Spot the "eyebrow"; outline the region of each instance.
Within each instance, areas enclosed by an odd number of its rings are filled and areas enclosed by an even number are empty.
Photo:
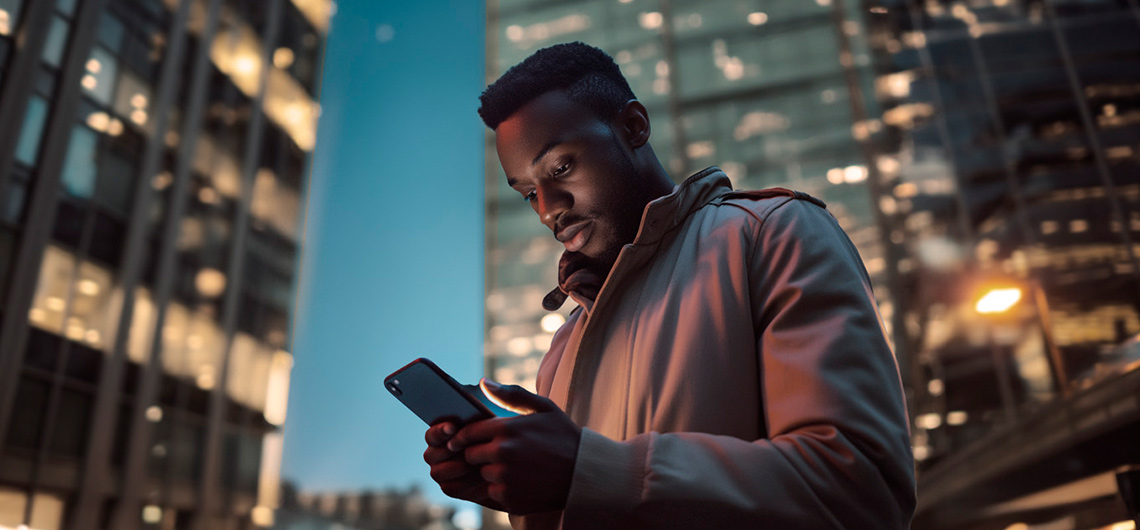
[[[537,165],[541,159],[553,149],[566,141],[561,138],[557,138],[546,143],[536,156],[532,159],[531,166]],[[517,179],[509,177],[507,179],[508,186],[513,187],[518,181]]]

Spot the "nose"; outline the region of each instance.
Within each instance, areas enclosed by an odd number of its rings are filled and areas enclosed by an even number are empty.
[[[569,209],[573,202],[570,194],[556,186],[548,185],[544,186],[540,186],[536,193],[536,197],[534,201],[534,205],[536,212],[539,216],[541,222],[552,230],[556,230],[556,224],[559,218],[565,211]]]

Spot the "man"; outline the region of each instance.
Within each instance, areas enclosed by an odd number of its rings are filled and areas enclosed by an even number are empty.
[[[709,167],[674,186],[650,146],[650,118],[608,54],[579,42],[544,48],[507,72],[482,94],[480,114],[496,136],[496,149],[508,180],[566,249],[559,266],[559,289],[580,304],[556,335],[538,373],[537,394],[484,382],[499,401],[534,412],[520,417],[485,420],[461,427],[445,422],[428,428],[425,458],[445,494],[511,513],[515,528],[611,529],[628,528],[907,529],[914,507],[914,479],[906,416],[897,368],[884,336],[867,276],[852,244],[818,200],[792,191],[733,192],[724,173]]]

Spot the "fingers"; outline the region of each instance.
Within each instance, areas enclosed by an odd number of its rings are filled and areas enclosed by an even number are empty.
[[[475,422],[465,426],[448,441],[446,445],[447,449],[456,453],[463,451],[469,446],[490,441],[505,431],[508,427],[508,421],[514,418],[493,418]]]
[[[425,434],[425,440],[430,447],[444,447],[449,439],[456,433],[457,429],[456,424],[449,422],[442,422],[430,427]]]

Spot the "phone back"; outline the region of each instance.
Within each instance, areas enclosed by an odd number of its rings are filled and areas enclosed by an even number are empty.
[[[385,387],[408,408],[429,425],[444,421],[452,421],[462,424],[491,417],[491,413],[482,406],[448,375],[425,359],[419,359],[385,378]]]

